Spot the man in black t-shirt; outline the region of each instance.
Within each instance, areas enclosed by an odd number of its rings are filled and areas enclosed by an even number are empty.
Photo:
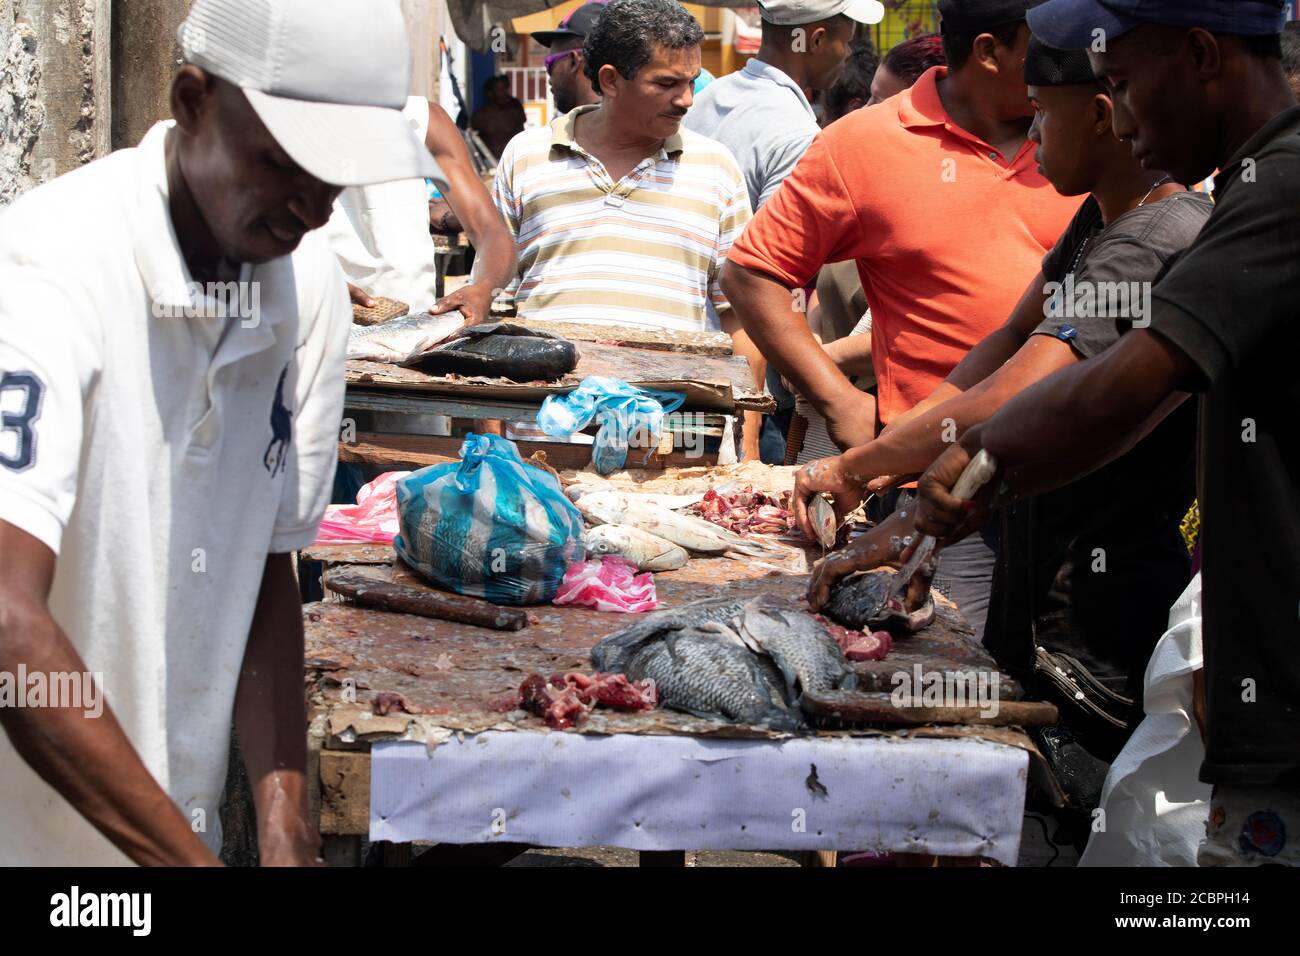
[[[1200,395],[1199,459],[1205,672],[1203,780],[1215,785],[1203,862],[1295,862],[1300,813],[1300,385],[1293,359],[1294,292],[1300,268],[1300,113],[1279,60],[1283,5],[1269,0],[1051,0],[1029,12],[1034,32],[1055,45],[1082,48],[1103,37],[1104,51],[1088,54],[1116,100],[1115,129],[1148,168],[1166,168],[1178,181],[1197,182],[1216,169],[1216,207],[1196,241],[1155,284],[1150,328],[1136,329],[1098,356],[1029,388],[938,460],[923,478],[918,530],[947,535],[979,516],[949,494],[956,477],[978,448],[988,449],[1002,467],[990,486],[1005,495],[1058,486],[1120,454],[1190,392]]]

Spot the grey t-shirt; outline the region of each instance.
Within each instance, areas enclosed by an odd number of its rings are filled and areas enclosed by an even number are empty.
[[[1143,325],[1150,321],[1152,283],[1168,261],[1191,245],[1213,209],[1213,203],[1202,193],[1182,192],[1131,210],[1104,226],[1096,199],[1090,196],[1080,208],[1062,236],[1043,259],[1042,268],[1046,280],[1059,285],[1048,308],[1054,310],[1032,333],[1052,336],[1068,342],[1079,355],[1089,359],[1108,349],[1133,324]]]
[[[695,99],[684,121],[685,127],[722,143],[732,151],[744,174],[754,212],[773,195],[793,169],[819,131],[814,111],[797,84],[785,73],[753,57],[742,70],[712,81]]]

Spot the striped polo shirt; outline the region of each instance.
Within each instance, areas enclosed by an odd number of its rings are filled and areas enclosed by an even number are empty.
[[[610,324],[690,331],[707,329],[706,306],[710,299],[718,311],[730,308],[717,282],[722,263],[751,216],[745,180],[734,158],[722,144],[683,129],[615,184],[603,164],[574,141],[576,117],[601,107],[578,108],[543,127],[525,131],[511,141],[502,157],[494,187],[494,199],[517,243],[520,273],[511,288],[520,319]]]

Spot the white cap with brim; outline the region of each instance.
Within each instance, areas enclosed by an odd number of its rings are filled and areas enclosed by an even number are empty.
[[[885,7],[877,0],[765,0],[760,0],[760,11],[763,19],[777,25],[790,26],[814,23],[839,15],[844,15],[857,22],[865,24],[878,24],[884,19]]]
[[[321,181],[340,186],[366,185],[411,178],[432,178],[442,191],[449,191],[444,174],[403,114],[410,82],[410,50],[405,26],[397,0],[197,0],[177,33],[184,60],[238,86],[280,147],[304,170]]]

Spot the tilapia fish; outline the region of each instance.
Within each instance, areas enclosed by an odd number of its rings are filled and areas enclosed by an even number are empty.
[[[556,380],[572,371],[577,366],[578,354],[575,344],[553,334],[510,323],[492,323],[464,327],[440,345],[412,357],[405,364],[431,374],[455,374],[509,379],[522,382]]]
[[[347,358],[400,364],[443,341],[463,327],[465,320],[458,310],[435,316],[425,313],[410,314],[375,326],[353,326],[349,336]]]
[[[584,535],[584,541],[588,555],[616,555],[625,559],[642,571],[658,572],[682,568],[690,557],[683,548],[665,539],[633,527],[618,525],[602,525],[587,531]]]
[[[805,691],[819,691],[833,689],[852,689],[857,686],[855,672],[831,634],[811,615],[785,602],[770,598],[759,598],[745,605],[740,612],[740,636],[751,648],[766,654],[774,661],[785,681],[788,700],[796,700]]]
[[[653,613],[599,643],[592,651],[592,662],[603,671],[624,673],[629,680],[654,679],[662,705],[698,716],[764,726],[789,732],[805,727],[798,705],[804,691],[856,687],[855,673],[832,638],[811,615],[769,597],[749,600],[711,599]]]
[[[742,537],[700,518],[673,511],[663,507],[629,498],[618,492],[597,492],[583,497],[575,504],[580,513],[591,523],[631,526],[661,537],[690,551],[709,553],[735,552],[753,557],[772,557],[787,554],[787,548]]]
[[[933,622],[935,608],[929,585],[934,569],[932,564],[928,571],[919,571],[913,579],[905,595],[894,594],[899,572],[890,568],[883,568],[846,577],[837,582],[831,589],[828,601],[821,611],[824,615],[838,624],[853,630],[870,631],[884,630],[895,634],[916,632]]]

